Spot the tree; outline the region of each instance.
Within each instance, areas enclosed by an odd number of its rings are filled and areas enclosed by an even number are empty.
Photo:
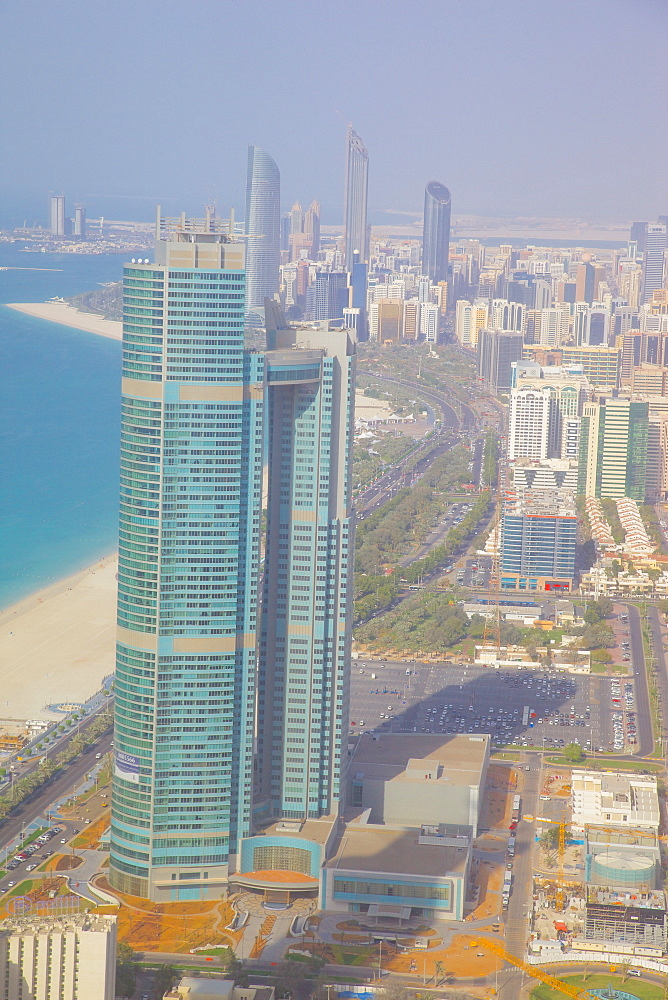
[[[158,969],[155,975],[153,992],[154,1000],[162,1000],[164,993],[170,990],[179,974],[174,966],[170,965],[164,965]]]
[[[234,956],[227,962],[226,971],[237,986],[247,987],[250,983],[249,976],[242,961]]]
[[[568,761],[572,763],[579,763],[584,760],[584,753],[580,745],[576,743],[570,743],[564,747],[563,754]]]
[[[137,971],[136,960],[138,957],[137,953],[125,942],[119,942],[117,946],[116,991],[117,995],[123,997],[129,997],[133,996],[136,988],[136,975]]]
[[[546,850],[553,850],[556,848],[558,841],[558,826],[552,825],[541,833],[539,840],[540,845]]]

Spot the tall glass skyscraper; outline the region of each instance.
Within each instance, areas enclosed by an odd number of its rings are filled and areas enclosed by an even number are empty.
[[[159,221],[155,263],[133,262],[125,268],[115,760],[112,805],[110,881],[117,890],[160,902],[218,897],[240,868],[240,848],[271,819],[336,817],[347,722],[353,534],[350,479],[355,347],[345,330],[286,329],[276,303],[266,299],[269,350],[263,354],[244,349],[245,278],[244,248],[210,212],[205,220]],[[260,523],[263,464],[268,472],[268,515],[264,565],[260,566]],[[258,735],[258,766],[253,789],[253,736]],[[262,601],[262,626],[256,617]]]
[[[348,731],[348,693],[351,627],[353,540],[351,482],[355,346],[345,330],[271,330],[268,323],[268,351],[266,356],[269,483],[259,674],[258,759],[263,810],[271,817],[307,820],[337,813],[342,747]]]
[[[243,249],[214,218],[198,223],[182,218],[175,226],[162,225],[156,247],[156,263],[136,262],[125,267],[122,388],[121,479],[115,753],[112,807],[110,881],[120,891],[159,901],[219,896],[227,880],[229,859],[250,827],[256,652],[256,620],[262,469],[263,356],[244,351],[245,274]]]
[[[350,271],[353,265],[355,251],[359,252],[361,261],[367,262],[369,258],[369,243],[367,225],[368,165],[368,153],[362,140],[352,127],[348,125],[347,136],[346,179],[344,211],[345,267]]]
[[[422,261],[422,274],[428,275],[432,283],[447,281],[448,272],[451,204],[450,191],[438,181],[430,181],[425,188]]]
[[[280,175],[277,165],[267,153],[255,146],[249,146],[248,153],[245,230],[247,238],[246,269],[247,283],[246,310],[258,324],[262,326],[264,319],[262,312],[265,298],[272,298],[279,291],[279,274],[281,235],[280,230]]]

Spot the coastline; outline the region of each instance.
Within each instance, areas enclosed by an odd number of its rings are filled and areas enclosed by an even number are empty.
[[[83,312],[65,302],[42,302],[40,303],[6,303],[7,307],[36,318],[43,319],[119,341],[122,341],[122,325],[121,321],[108,320],[91,313]]]
[[[98,560],[91,566],[27,596],[0,613],[0,719],[53,719],[61,716],[48,710],[46,706],[68,701],[83,702],[98,690],[103,678],[114,672],[117,555],[113,554]]]

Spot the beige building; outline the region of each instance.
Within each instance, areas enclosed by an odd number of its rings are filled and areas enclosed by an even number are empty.
[[[572,773],[572,824],[575,829],[583,830],[590,825],[601,825],[648,829],[658,833],[660,814],[656,777],[632,774],[598,772],[575,769]]]
[[[273,1000],[275,991],[273,987],[267,986],[251,986],[247,987],[235,986],[234,981],[223,979],[196,977],[183,977],[179,983],[164,995],[164,1000]]]
[[[359,741],[348,770],[349,782],[348,801],[351,806],[369,810],[369,823],[416,828],[422,824],[454,824],[471,827],[475,838],[489,756],[489,735],[457,735],[446,738],[433,734],[382,734],[379,738],[364,737]]]
[[[116,916],[76,914],[65,917],[6,918],[0,926],[0,1000],[114,1000],[116,964]]]

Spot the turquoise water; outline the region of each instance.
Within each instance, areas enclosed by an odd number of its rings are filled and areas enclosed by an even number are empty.
[[[117,542],[118,454],[121,343],[19,313],[0,305],[0,609],[30,593],[84,567],[115,550]],[[54,271],[0,270],[0,303],[40,301],[58,294],[65,296],[95,288],[98,283],[120,279],[123,259],[120,255],[83,256],[19,252],[15,246],[0,245],[0,267],[59,268]]]

